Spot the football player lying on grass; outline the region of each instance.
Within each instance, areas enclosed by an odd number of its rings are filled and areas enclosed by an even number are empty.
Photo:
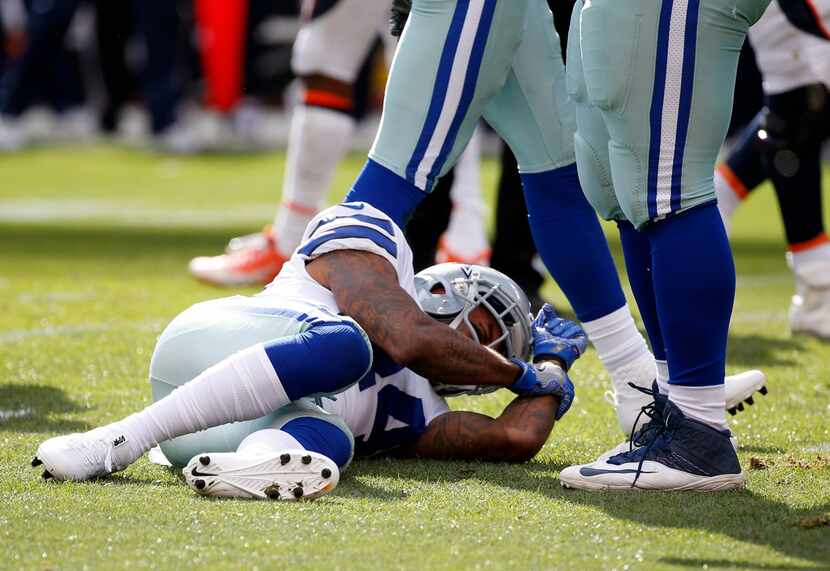
[[[236,296],[197,304],[176,317],[160,336],[149,368],[155,404],[122,420],[85,433],[51,438],[39,446],[33,465],[44,465],[44,477],[65,480],[86,480],[124,469],[158,443],[171,464],[183,466],[187,483],[202,495],[281,499],[314,498],[332,490],[353,456],[396,450],[399,455],[424,458],[522,462],[531,459],[545,443],[554,424],[569,408],[575,392],[566,372],[587,346],[586,336],[577,324],[558,318],[548,306],[532,322],[527,297],[509,277],[486,267],[442,264],[413,275],[411,252],[400,229],[385,214],[364,203],[346,203],[325,210],[309,224],[300,247],[269,287],[254,297]],[[472,412],[450,412],[442,395],[487,392],[503,386],[518,395],[496,419]]]

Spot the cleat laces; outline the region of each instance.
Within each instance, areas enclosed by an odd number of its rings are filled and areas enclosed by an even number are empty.
[[[637,432],[633,427],[629,439],[629,455],[639,454],[639,460],[634,479],[630,487],[634,488],[642,472],[644,463],[650,452],[658,440],[662,441],[668,429],[667,424],[668,418],[664,418],[661,408],[657,406],[656,398],[658,391],[638,386],[633,383],[628,384],[633,388],[656,399],[640,409],[633,426],[636,427],[640,419],[644,415],[650,419]]]

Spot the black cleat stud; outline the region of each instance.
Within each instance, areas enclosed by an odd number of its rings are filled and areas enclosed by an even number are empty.
[[[289,454],[285,453],[280,456],[280,461],[282,465],[284,465],[290,462],[291,458]]]
[[[736,408],[733,407],[728,409],[729,414],[733,416],[736,415],[737,411]]]
[[[198,479],[194,481],[194,485],[198,490],[202,490],[206,487],[206,483],[203,479]]]
[[[309,455],[306,455],[301,458],[302,463],[307,465],[311,463],[312,459],[313,458]]]
[[[738,403],[736,407],[738,411],[743,411],[744,409],[743,403]]]
[[[753,405],[754,404],[754,400],[752,396],[746,398],[744,402],[749,405]]]
[[[768,391],[768,390],[766,386],[762,386],[759,390],[758,392],[762,395],[767,395]]]
[[[47,480],[53,478],[53,476],[48,470],[44,470],[42,474],[42,478],[45,480]]]
[[[300,486],[296,486],[292,491],[292,495],[293,494],[295,498],[299,498],[303,497],[304,493],[304,489]]]
[[[321,476],[325,479],[327,479],[331,477],[332,473],[330,469],[326,468],[324,468],[321,472]]]
[[[264,489],[264,493],[268,498],[273,500],[277,500],[281,499],[278,483],[274,483]]]
[[[208,466],[206,465],[210,464],[210,457],[208,456],[202,456],[199,458],[199,462],[204,466]]]
[[[31,466],[34,467],[36,467],[42,465],[43,463],[38,457],[34,457],[31,462]]]

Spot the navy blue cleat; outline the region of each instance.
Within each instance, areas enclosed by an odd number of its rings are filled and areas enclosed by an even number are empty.
[[[568,467],[560,473],[562,487],[586,490],[683,490],[714,491],[744,488],[745,481],[730,432],[718,430],[708,425],[685,416],[680,409],[665,397],[656,393],[654,403],[642,411],[651,419],[641,430],[632,436],[631,443],[605,454],[593,463]]]

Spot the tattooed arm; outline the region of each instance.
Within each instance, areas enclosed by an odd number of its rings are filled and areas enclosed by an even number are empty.
[[[533,458],[545,443],[553,427],[555,414],[560,402],[557,397],[548,395],[537,397],[517,397],[509,404],[498,418],[494,419],[482,414],[463,411],[452,411],[435,418],[413,446],[402,451],[402,455],[422,458],[476,460],[495,462],[524,462]]]
[[[425,314],[416,303],[399,285],[394,268],[382,257],[367,252],[350,250],[340,250],[320,256],[308,264],[306,269],[313,279],[331,291],[341,311],[355,320],[365,331],[373,343],[385,351],[394,361],[435,382],[450,384],[471,384],[509,386],[520,376],[523,370],[496,352],[477,343]]]

